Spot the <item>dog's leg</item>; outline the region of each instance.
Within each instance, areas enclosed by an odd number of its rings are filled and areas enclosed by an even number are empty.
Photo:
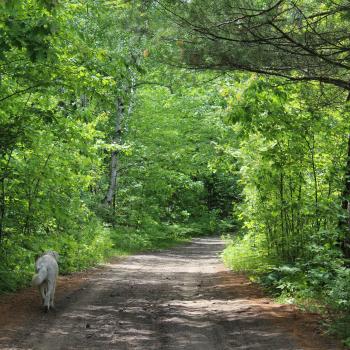
[[[46,285],[42,284],[40,285],[39,286],[39,293],[40,291],[42,305],[44,305],[45,295],[46,294],[45,291],[45,286]]]
[[[50,299],[50,307],[54,310],[55,310],[54,303],[55,290],[56,286],[56,280],[53,281],[53,286],[52,293]]]
[[[46,312],[48,312],[50,308],[50,304],[51,296],[53,292],[54,285],[53,281],[49,281],[51,280],[47,281],[47,288],[45,297],[44,306]]]

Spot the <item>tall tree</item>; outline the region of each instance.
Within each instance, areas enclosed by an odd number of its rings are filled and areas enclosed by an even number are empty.
[[[173,15],[173,20],[187,30],[183,44],[184,57],[188,66],[195,68],[204,68],[228,70],[240,70],[284,77],[294,81],[317,81],[337,86],[345,90],[349,90],[350,59],[348,55],[350,48],[349,36],[350,32],[349,19],[350,7],[347,1],[291,1],[283,0],[273,1],[269,0],[259,1],[242,0],[234,1],[195,0],[188,2],[179,1],[171,2],[161,1],[160,4],[165,11]]]
[[[176,64],[180,64],[195,69],[210,69],[228,71],[244,71],[285,78],[297,82],[308,82],[313,81],[339,88],[341,92],[335,99],[340,103],[350,100],[350,40],[350,7],[348,1],[308,1],[270,0],[256,1],[246,0],[232,1],[196,0],[187,2],[163,0],[159,2],[160,6],[178,26],[182,33],[176,42],[180,48],[177,60],[171,60]],[[348,211],[347,219],[340,222],[347,234],[342,243],[343,250],[346,257],[350,258],[350,160],[344,166],[344,189],[342,195],[342,207]],[[350,134],[347,153],[350,155]]]

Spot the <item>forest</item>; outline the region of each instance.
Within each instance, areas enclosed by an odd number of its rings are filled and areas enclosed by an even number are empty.
[[[221,259],[232,270],[246,273],[280,301],[297,305],[323,314],[331,332],[339,334],[350,347],[350,109],[350,4],[344,0],[76,0],[3,0],[0,6],[0,292],[14,291],[30,284],[35,255],[50,248],[61,253],[60,270],[65,274],[86,269],[112,256],[169,247],[197,236],[221,235],[227,244]]]

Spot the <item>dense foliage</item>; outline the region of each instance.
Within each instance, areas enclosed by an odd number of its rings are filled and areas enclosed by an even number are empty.
[[[193,80],[190,75],[157,67],[148,57],[149,47],[154,45],[147,34],[148,18],[152,13],[145,4],[114,1],[105,2],[93,1],[65,2],[29,0],[24,2],[6,1],[0,5],[1,24],[0,145],[0,290],[10,290],[27,283],[32,273],[35,255],[48,249],[57,250],[61,255],[60,266],[63,273],[87,267],[113,253],[163,246],[183,239],[190,234],[218,232],[223,219],[230,215],[232,198],[236,197],[234,176],[224,176],[209,166],[215,158],[215,144],[226,138],[226,129],[219,117],[220,94],[204,82],[211,77],[204,75]]]
[[[178,26],[178,30],[182,33],[182,57],[186,64],[198,68],[245,71],[283,77],[299,82],[316,81],[337,86],[342,89],[350,90],[348,82],[349,74],[349,56],[344,53],[349,51],[349,17],[350,9],[348,1],[341,0],[329,1],[300,0],[296,1],[282,0],[245,0],[229,1],[204,0],[182,1],[164,0],[159,2],[164,12],[172,17]]]
[[[228,246],[222,255],[226,264],[235,270],[252,272],[262,284],[288,300],[298,300],[320,306],[320,302],[328,306],[327,311],[331,316],[342,314],[346,319],[350,304],[348,289],[349,277],[348,260],[344,258],[342,246],[346,233],[341,224],[348,214],[341,206],[341,199],[344,188],[344,176],[347,157],[346,149],[349,130],[347,105],[336,106],[328,101],[324,104],[320,103],[325,97],[320,94],[318,88],[312,85],[307,86],[284,85],[279,81],[251,76],[241,76],[223,89],[227,102],[227,122],[233,125],[236,139],[224,148],[228,162],[236,162],[243,201],[235,209],[235,214],[241,226],[240,233],[233,238],[228,238]]]

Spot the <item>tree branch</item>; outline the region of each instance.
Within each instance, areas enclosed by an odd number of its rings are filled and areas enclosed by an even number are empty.
[[[37,84],[29,87],[25,89],[15,91],[15,92],[0,99],[0,103],[1,102],[16,95],[23,94],[30,90],[31,90],[40,86],[42,86],[42,83],[38,84]]]

